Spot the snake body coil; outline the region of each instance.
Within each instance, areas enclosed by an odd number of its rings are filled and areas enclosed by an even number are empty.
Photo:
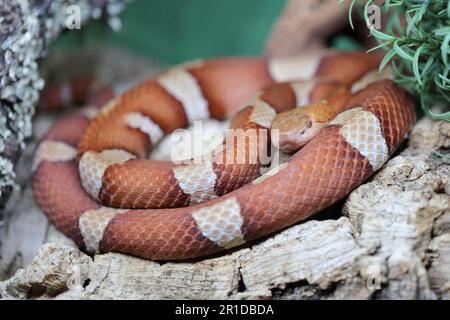
[[[92,120],[84,111],[58,120],[45,136],[36,153],[34,167],[33,184],[36,200],[52,223],[87,251],[92,253],[114,251],[156,260],[179,260],[209,255],[222,250],[238,246],[280,230],[307,218],[344,197],[382,166],[403,140],[415,121],[413,105],[407,94],[390,80],[373,82],[367,74],[378,66],[380,56],[358,53],[337,53],[327,51],[287,58],[271,60],[244,58],[208,60],[178,66],[112,100]],[[238,164],[234,156],[222,162],[224,155],[241,150],[247,155],[258,154],[259,149],[247,142],[224,144],[222,153],[212,155],[205,163],[181,164],[143,159],[150,149],[162,136],[197,120],[208,118],[223,119],[235,114],[230,128],[269,133],[275,114],[324,98],[338,115],[328,124],[303,148],[283,163],[259,177],[261,162],[250,163],[248,157]],[[348,88],[353,94],[334,94],[339,86]]]

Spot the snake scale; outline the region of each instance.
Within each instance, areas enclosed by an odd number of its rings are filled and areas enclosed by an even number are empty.
[[[52,223],[88,253],[116,251],[154,260],[179,260],[200,257],[236,247],[279,231],[309,217],[344,197],[382,166],[406,137],[415,120],[414,105],[407,93],[389,79],[379,80],[375,75],[381,56],[356,52],[335,52],[327,50],[311,52],[284,58],[224,58],[193,62],[174,67],[114,98],[104,105],[97,114],[80,110],[55,122],[38,146],[33,167],[33,189],[37,202]],[[266,136],[269,144],[271,130],[302,122],[303,129],[286,133],[278,145],[292,152],[299,148],[291,140],[308,135],[308,143],[284,162],[261,175],[262,164],[258,155],[264,145],[255,145],[246,140],[221,144],[221,151],[212,154],[200,163],[180,163],[144,159],[148,152],[162,137],[197,120],[212,118],[223,120],[233,115],[230,128],[256,133],[257,137]],[[242,161],[235,161],[239,150],[244,154]],[[255,156],[257,161],[249,162],[250,156]]]

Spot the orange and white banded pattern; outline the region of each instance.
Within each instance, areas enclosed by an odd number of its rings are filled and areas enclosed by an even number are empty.
[[[298,56],[270,61],[253,58],[229,58],[200,61],[176,67],[132,89],[108,103],[94,118],[95,110],[84,110],[55,122],[37,150],[34,164],[33,187],[38,203],[53,224],[89,253],[115,251],[155,260],[178,260],[204,256],[235,247],[278,231],[307,218],[344,197],[383,165],[404,139],[415,121],[414,106],[407,94],[390,80],[378,81],[373,75],[364,76],[378,66],[381,56],[356,52],[338,53],[321,51]],[[145,156],[161,137],[198,119],[211,118],[222,119],[234,115],[229,127],[246,133],[256,132],[258,137],[270,137],[271,124],[276,114],[319,100],[336,117],[322,128],[314,138],[286,162],[278,165],[261,176],[260,144],[238,139],[222,142],[223,153],[213,154],[200,163],[182,163],[146,160]],[[314,108],[306,107],[305,111],[315,113]],[[255,162],[248,161],[254,155],[258,155]],[[311,120],[319,119],[319,115],[312,115]]]

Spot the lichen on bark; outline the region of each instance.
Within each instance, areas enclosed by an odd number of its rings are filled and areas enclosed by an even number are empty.
[[[50,0],[35,1],[31,0],[5,0],[0,2],[0,209],[4,206],[15,184],[15,165],[25,147],[26,140],[30,137],[32,130],[31,122],[40,93],[45,81],[40,76],[38,70],[38,61],[46,56],[50,43],[64,30],[70,12],[69,7],[73,5],[80,6],[80,23],[84,24],[92,18],[104,17],[108,22],[114,22],[118,14],[123,8],[126,0],[64,0],[60,1]]]

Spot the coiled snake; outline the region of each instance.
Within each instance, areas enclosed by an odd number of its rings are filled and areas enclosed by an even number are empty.
[[[37,202],[52,223],[89,253],[115,251],[155,260],[177,260],[204,256],[235,247],[278,231],[307,218],[344,197],[383,165],[404,139],[415,121],[413,103],[405,92],[390,80],[374,81],[380,56],[356,52],[340,53],[329,51],[318,51],[293,57],[269,60],[253,58],[227,58],[193,62],[173,68],[111,100],[94,116],[80,111],[59,120],[51,128],[37,149],[33,169],[33,188]],[[225,141],[219,149],[201,162],[181,163],[143,159],[162,136],[197,120],[208,118],[224,119],[234,114],[230,128],[254,133],[266,143],[252,144],[249,139]],[[279,131],[279,147],[291,152],[308,142],[288,160],[260,176],[262,163],[259,154],[268,145],[271,126]]]

